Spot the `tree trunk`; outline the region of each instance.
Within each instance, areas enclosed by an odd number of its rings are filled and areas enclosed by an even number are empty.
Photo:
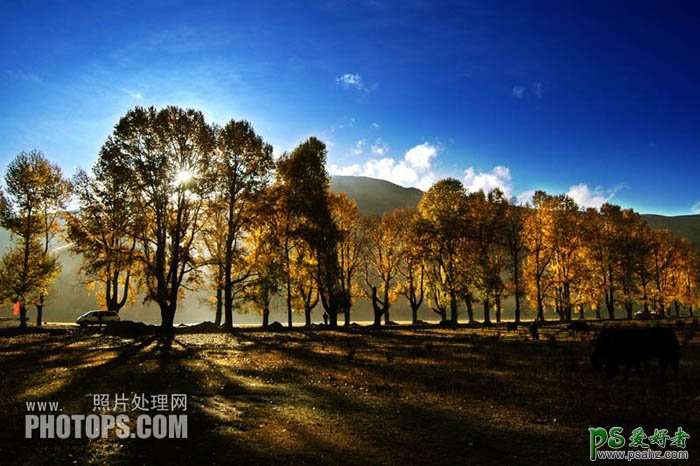
[[[174,337],[174,330],[173,323],[174,325],[175,304],[160,303],[159,305],[161,312],[161,320],[162,318],[161,331],[162,337],[168,340],[172,340]]]
[[[466,295],[464,299],[466,310],[467,310],[468,320],[468,321],[471,325],[474,321],[473,303],[470,295]]]
[[[615,318],[615,310],[614,301],[613,304],[608,306],[607,307],[608,315],[610,320],[614,320]]]
[[[489,298],[485,298],[483,302],[484,319],[484,323],[490,323],[490,312],[491,304]]]
[[[383,313],[382,310],[375,306],[374,311],[374,317],[373,326],[379,328],[377,327],[381,327],[381,318]]]
[[[453,325],[457,325],[458,323],[457,301],[456,296],[454,291],[450,291],[450,319]]]
[[[223,301],[222,303],[223,295],[222,290],[220,286],[217,286],[216,297],[216,306],[215,321],[215,325],[219,326],[221,325],[222,313]]]
[[[374,315],[374,319],[373,324],[374,327],[381,327],[381,318],[384,313],[385,309],[384,305],[380,306],[380,301],[377,295],[377,290],[375,286],[372,286],[372,296],[371,296]]]
[[[433,308],[432,310],[439,315],[440,319],[440,322],[443,322],[447,320],[447,317],[446,308]]]
[[[309,327],[310,326],[312,325],[311,316],[312,309],[310,307],[306,306],[305,307],[304,311],[305,319],[305,326]]]
[[[579,317],[581,320],[585,319],[584,310],[584,305],[582,304],[580,305],[579,306]]]
[[[496,315],[496,319],[497,323],[501,323],[501,310],[502,312],[501,305],[501,297],[498,293],[495,297]]]
[[[543,299],[541,289],[541,280],[538,276],[536,279],[536,284],[537,306],[537,320],[544,323],[543,303]]]
[[[269,315],[270,313],[269,308],[265,307],[262,311],[263,322],[262,324],[264,328],[267,328],[269,325]]]
[[[350,307],[349,303],[348,303],[343,306],[344,320],[344,325],[346,326],[350,326]]]
[[[22,303],[20,306],[20,323],[19,327],[22,328],[26,328],[27,326],[27,315],[26,308]]]
[[[412,316],[412,324],[415,325],[417,324],[418,320],[418,313],[417,315],[418,310],[418,306],[416,306],[413,304],[411,304]]]
[[[287,274],[287,305],[288,327],[292,329],[293,323],[293,319],[292,315],[293,311],[292,303],[291,280],[291,275],[288,267]],[[289,256],[287,252],[287,262],[289,268]]]
[[[37,306],[37,318],[36,322],[37,326],[42,326],[43,314],[44,295],[40,295],[39,299],[39,303]]]
[[[231,331],[233,327],[233,314],[232,295],[230,289],[224,289],[224,323],[223,327]]]
[[[610,319],[614,319],[615,317],[615,306],[614,293],[614,289],[611,284],[608,293],[607,291],[605,296],[606,304],[607,309]]]
[[[293,324],[292,319],[292,295],[291,272],[290,253],[289,234],[287,234],[285,240],[285,252],[286,274],[286,294],[288,321],[288,327],[291,328]]]
[[[515,296],[515,323],[520,323],[521,312],[520,305],[520,298],[519,293],[520,292],[516,291]]]

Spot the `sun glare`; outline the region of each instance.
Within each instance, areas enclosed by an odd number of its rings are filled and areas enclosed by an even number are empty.
[[[184,185],[190,182],[193,177],[192,173],[186,170],[181,170],[183,171],[178,172],[173,183],[177,186]]]

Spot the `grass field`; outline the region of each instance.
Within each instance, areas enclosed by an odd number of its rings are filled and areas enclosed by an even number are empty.
[[[626,434],[640,425],[650,434],[655,427],[674,430],[681,425],[689,434],[690,463],[700,454],[700,331],[692,335],[686,326],[676,330],[684,351],[678,378],[632,373],[626,382],[621,377],[611,380],[592,370],[588,359],[595,334],[569,335],[561,324],[545,326],[540,341],[530,341],[525,327],[509,334],[504,328],[480,329],[395,328],[378,331],[362,328],[334,331],[318,329],[274,332],[246,329],[230,333],[180,333],[167,353],[153,336],[117,337],[90,330],[56,327],[44,333],[19,334],[5,327],[0,335],[0,464],[403,464],[588,464],[588,426],[624,426]],[[25,401],[59,401],[64,413],[90,414],[92,407],[91,393],[186,393],[189,397],[189,438],[177,440],[100,439],[24,440]],[[595,331],[606,323],[596,322]]]

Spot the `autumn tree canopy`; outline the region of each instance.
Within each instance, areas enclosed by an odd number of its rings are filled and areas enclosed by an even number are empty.
[[[8,229],[16,240],[4,257],[0,271],[2,300],[6,302],[21,301],[20,326],[26,326],[26,304],[34,304],[37,309],[37,325],[41,325],[44,300],[49,288],[60,272],[60,266],[55,257],[50,251],[52,241],[61,230],[60,217],[64,214],[70,195],[70,184],[64,177],[59,166],[49,161],[39,150],[19,153],[8,167],[5,176],[5,190],[0,201],[3,226]]]

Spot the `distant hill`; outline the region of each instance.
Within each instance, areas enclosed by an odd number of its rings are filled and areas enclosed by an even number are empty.
[[[686,215],[669,217],[660,215],[650,214],[644,214],[643,216],[651,228],[656,229],[670,229],[675,235],[687,238],[695,245],[700,246],[700,215]]]
[[[421,199],[423,192],[415,188],[405,188],[384,180],[363,177],[345,176],[335,176],[331,183],[331,189],[336,192],[344,192],[350,198],[356,201],[361,212],[366,213],[381,213],[388,212],[400,207],[415,207]],[[652,229],[669,229],[676,235],[687,238],[696,245],[700,246],[700,215],[688,215],[672,217],[652,214],[644,214],[643,217]]]
[[[342,192],[357,202],[359,210],[364,214],[389,212],[397,208],[417,206],[423,194],[421,190],[414,188],[405,188],[384,180],[365,177],[345,176],[334,176],[331,182],[331,189],[338,193]]]

